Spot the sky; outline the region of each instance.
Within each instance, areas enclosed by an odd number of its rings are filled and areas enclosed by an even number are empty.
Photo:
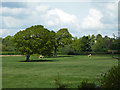
[[[60,29],[63,28],[68,28],[69,32],[75,37],[81,37],[85,35],[89,35],[96,34],[94,35],[100,34],[103,36],[108,35],[106,36],[113,37],[113,32],[117,37],[118,33],[118,0],[72,0],[26,0],[1,0],[0,5],[0,37],[4,37],[3,38],[9,35],[13,36],[15,34],[19,31],[22,30],[24,30],[29,27],[36,25],[42,25],[49,30],[52,30],[56,32]]]

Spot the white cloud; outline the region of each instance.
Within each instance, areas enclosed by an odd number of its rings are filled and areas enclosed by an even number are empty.
[[[0,37],[4,34],[6,34],[7,32],[7,35],[9,31],[6,29],[0,29]]]
[[[108,3],[106,6],[109,10],[114,11],[116,8],[116,3]]]
[[[100,20],[101,20],[101,19],[103,16],[101,12],[95,9],[91,8],[89,11],[89,15],[83,20],[82,24],[82,28],[85,29],[91,29],[102,28],[103,26],[103,25]]]
[[[4,16],[3,19],[3,27],[9,28],[13,28],[17,27],[15,28],[19,27],[20,23],[21,23],[20,20],[17,19],[13,17],[9,16]]]
[[[72,15],[63,11],[64,10],[59,9],[55,8],[57,9],[51,9],[49,6],[45,5],[41,5],[31,8],[27,8],[27,10],[26,12],[26,8],[10,8],[6,7],[2,8],[2,12],[3,14],[7,14],[10,16],[3,16],[3,22],[6,27],[15,27],[19,25],[17,24],[21,24],[25,23],[23,24],[30,23],[28,24],[32,23],[31,24],[40,21],[38,22],[43,21],[44,24],[51,26],[62,24],[65,24],[76,23],[77,19],[78,18],[74,15]],[[21,18],[21,20],[18,18],[14,17],[14,15],[19,16],[23,15],[24,16],[28,16],[22,20]],[[26,22],[28,21],[33,21],[31,22]],[[28,12],[27,13],[27,14],[24,13]]]
[[[27,5],[26,7],[20,8],[14,8],[2,7],[3,11],[2,11],[4,16],[2,16],[3,18],[3,25],[5,29],[7,29],[12,32],[16,33],[21,28],[25,28],[29,27],[33,25],[37,25],[39,24],[43,25],[47,28],[55,31],[65,27],[69,29],[70,33],[71,33],[75,36],[80,37],[83,35],[87,35],[93,33],[102,33],[105,29],[107,33],[109,28],[110,30],[114,28],[112,27],[115,27],[114,22],[112,24],[106,23],[103,22],[109,22],[111,23],[113,17],[116,17],[116,13],[113,13],[117,10],[116,9],[115,5],[111,4],[104,4],[104,6],[101,6],[97,8],[97,6],[90,8],[89,12],[88,13],[87,17],[83,18],[83,21],[79,21],[82,20],[81,17],[79,18],[76,16],[78,12],[80,12],[79,15],[80,16],[82,14],[84,15],[84,11],[83,14],[82,11],[77,11],[75,13],[71,14],[67,12],[65,10],[67,9],[59,8],[54,8],[50,6],[47,6],[50,4],[32,3],[26,3]],[[71,10],[72,6],[70,6],[69,10]],[[97,30],[101,30],[101,32],[97,32]],[[7,35],[7,32],[3,32],[6,33]],[[93,29],[94,31],[94,32],[92,31]],[[15,30],[10,30],[13,29]],[[108,21],[109,20],[111,21]]]
[[[28,8],[12,8],[4,7],[0,8],[1,10],[2,8],[2,16],[3,14],[2,19],[3,27],[6,28],[17,28],[22,26],[26,26],[30,24],[33,24],[34,22],[34,24],[40,20],[41,19],[45,19],[40,17],[45,13],[41,12],[42,11],[46,11],[48,8],[48,6],[41,5],[41,6],[32,7],[31,9],[30,5]]]
[[[115,2],[119,0],[73,0],[75,1],[71,0],[2,0],[2,2]]]
[[[21,30],[25,30],[23,29],[0,29],[0,37],[4,37],[3,38],[9,35],[13,36],[14,35],[19,31]]]
[[[111,22],[115,21],[116,17],[117,19],[118,11],[118,3],[106,3],[102,4],[98,4],[94,7],[100,10],[104,15],[103,20],[107,20],[105,21]],[[111,20],[112,21],[110,21],[110,20]]]
[[[117,14],[116,10],[117,12],[118,9],[116,8],[118,8],[116,3],[108,3],[106,6],[106,10],[107,8],[106,13],[106,14],[110,16],[110,20],[111,18],[112,20],[116,18]]]
[[[54,26],[52,25],[65,24],[71,24],[69,23],[73,24],[71,23],[76,23],[77,19],[78,18],[74,15],[72,15],[63,11],[60,9],[55,8],[57,9],[52,9],[47,12],[45,16],[48,26],[49,25]]]
[[[50,10],[50,6],[44,5],[38,5],[40,6],[36,6],[36,11],[40,12],[38,11],[40,11],[44,12],[48,10],[49,8]]]
[[[24,13],[22,12],[27,13],[25,12],[24,11],[24,8],[12,8],[4,7],[0,7],[0,9],[1,9],[3,14],[14,15],[18,15],[22,13]]]
[[[50,6],[46,5],[41,5],[37,4],[31,7],[28,4],[28,8],[13,8],[3,7],[3,12],[2,12],[4,16],[2,16],[3,20],[2,22],[3,24],[3,28],[8,29],[15,28],[13,29],[17,28],[15,29],[22,28],[27,28],[29,26],[37,24],[41,24],[47,27],[52,27],[56,28],[56,27],[58,28],[67,27],[67,28],[75,26],[78,21],[77,17],[74,15],[68,13],[60,9],[56,8],[51,8]],[[18,18],[22,16],[23,16],[22,18]],[[58,30],[57,28],[56,30]],[[17,33],[17,30],[16,31]]]
[[[91,2],[93,0],[73,0],[75,1],[71,0],[2,0],[2,2]]]

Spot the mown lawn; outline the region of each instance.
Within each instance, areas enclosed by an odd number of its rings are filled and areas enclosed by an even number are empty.
[[[114,60],[110,55],[94,55],[90,58],[89,59],[87,55],[78,55],[74,56],[60,56],[56,58],[47,58],[39,59],[38,56],[31,56],[31,62],[24,62],[25,60],[25,56],[14,56],[2,57],[2,82],[3,88],[56,88],[55,81],[55,80],[58,76],[59,73],[60,80],[64,83],[68,83],[70,85],[67,87],[72,88],[77,88],[77,87],[83,79],[84,80],[89,80],[90,82],[94,82],[98,83],[97,78],[97,74],[100,74],[101,72],[105,72],[111,68],[113,66],[118,64],[118,62],[115,58]]]

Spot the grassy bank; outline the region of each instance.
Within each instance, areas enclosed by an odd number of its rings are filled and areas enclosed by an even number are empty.
[[[32,62],[24,62],[25,60],[25,56],[14,56],[2,57],[2,61],[3,77],[3,88],[54,88],[56,87],[55,83],[55,79],[59,76],[58,75],[59,72],[60,80],[65,83],[69,83],[69,88],[75,88],[79,85],[82,80],[88,80],[92,82],[96,82],[97,84],[97,78],[96,80],[97,74],[100,74],[101,72],[105,72],[112,67],[112,66],[117,65],[118,61],[115,59],[114,59],[109,55],[94,55],[90,58],[89,59],[87,55],[76,55],[72,56],[68,55],[60,56],[56,58],[47,58],[39,59],[38,56],[35,55],[30,57],[31,61]]]

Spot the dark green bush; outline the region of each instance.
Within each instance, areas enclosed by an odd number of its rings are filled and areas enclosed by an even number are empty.
[[[94,89],[97,88],[97,87],[95,83],[91,83],[86,80],[83,80],[79,86],[78,84],[78,88],[81,89],[90,88]]]
[[[101,73],[99,78],[98,79],[100,83],[101,88],[119,88],[120,90],[120,66],[116,66],[112,67],[107,73]]]
[[[17,52],[6,52],[8,51],[0,53],[2,55],[23,55],[23,53]]]
[[[63,83],[60,78],[59,74],[58,72],[57,78],[55,80],[55,84],[57,87],[57,89],[62,89],[62,90],[66,88],[68,85],[67,83]]]
[[[59,88],[63,89],[67,87],[67,84],[63,83],[58,79],[55,79],[55,83],[57,86],[57,88]]]

